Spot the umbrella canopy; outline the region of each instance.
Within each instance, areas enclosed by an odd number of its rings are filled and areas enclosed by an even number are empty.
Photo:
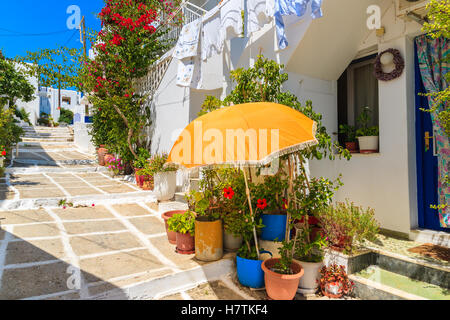
[[[287,106],[268,102],[259,102],[236,105],[219,109],[202,116],[193,121],[184,129],[175,143],[169,155],[167,162],[176,163],[187,168],[225,164],[240,165],[264,165],[283,155],[300,150],[318,143],[315,137],[316,129],[316,123],[301,113]]]

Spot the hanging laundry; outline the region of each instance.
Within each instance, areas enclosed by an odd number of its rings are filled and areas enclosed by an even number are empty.
[[[240,37],[243,32],[243,23],[242,12],[244,9],[242,0],[226,0],[226,2],[220,6],[220,14],[221,24],[220,31],[223,39],[226,40],[236,37]]]
[[[201,55],[203,60],[207,60],[209,58],[213,55],[222,53],[224,42],[223,38],[220,31],[221,22],[219,6],[216,6],[215,8],[206,13],[203,17],[203,27],[201,41]]]
[[[202,64],[200,56],[200,52],[196,56],[183,59],[179,60],[177,76],[177,80],[176,85],[183,87],[188,87],[196,89],[202,89]]]
[[[202,19],[201,17],[188,24],[184,25],[182,29],[177,43],[174,49],[173,57],[179,59],[183,59],[188,57],[192,57],[198,54],[198,47],[200,36],[200,32],[202,24]]]
[[[311,4],[311,17],[314,19],[322,17],[322,9],[321,11],[322,0],[275,0],[275,12],[274,12],[278,42],[279,49],[284,49],[288,46],[288,42],[286,37],[284,21],[283,20],[283,16],[294,15],[300,17],[304,16],[308,9],[308,4],[312,3]]]
[[[259,30],[266,24],[270,22],[273,16],[274,12],[275,5],[274,0],[248,0],[247,5],[247,11],[248,15],[247,24],[248,22],[247,29],[247,35],[248,37],[253,33]]]

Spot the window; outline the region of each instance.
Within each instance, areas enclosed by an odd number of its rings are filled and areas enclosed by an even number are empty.
[[[338,125],[345,124],[356,126],[357,130],[359,128],[357,119],[366,106],[370,111],[370,119],[369,126],[378,126],[379,118],[378,81],[373,74],[374,68],[373,64],[377,55],[366,57],[353,61],[340,77],[338,81]],[[339,133],[339,142],[343,145],[345,141],[343,136]]]

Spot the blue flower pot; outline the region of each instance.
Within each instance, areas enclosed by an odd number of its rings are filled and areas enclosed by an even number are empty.
[[[245,286],[253,288],[263,288],[265,284],[264,281],[264,273],[261,267],[263,260],[251,260],[243,258],[236,256],[237,272],[238,278],[240,283]],[[261,253],[268,253],[272,256],[271,252],[265,251],[261,251]]]
[[[262,214],[262,223],[265,227],[262,230],[261,239],[271,241],[284,241],[285,237],[287,218],[287,214]]]

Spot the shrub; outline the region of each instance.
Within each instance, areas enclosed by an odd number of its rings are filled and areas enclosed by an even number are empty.
[[[65,122],[63,123],[71,124],[73,120],[74,115],[72,111],[67,109],[61,108],[60,112],[60,116],[58,122]]]
[[[48,118],[40,117],[42,118],[38,118],[37,123],[40,125],[44,126],[48,126],[50,122],[49,122]]]

